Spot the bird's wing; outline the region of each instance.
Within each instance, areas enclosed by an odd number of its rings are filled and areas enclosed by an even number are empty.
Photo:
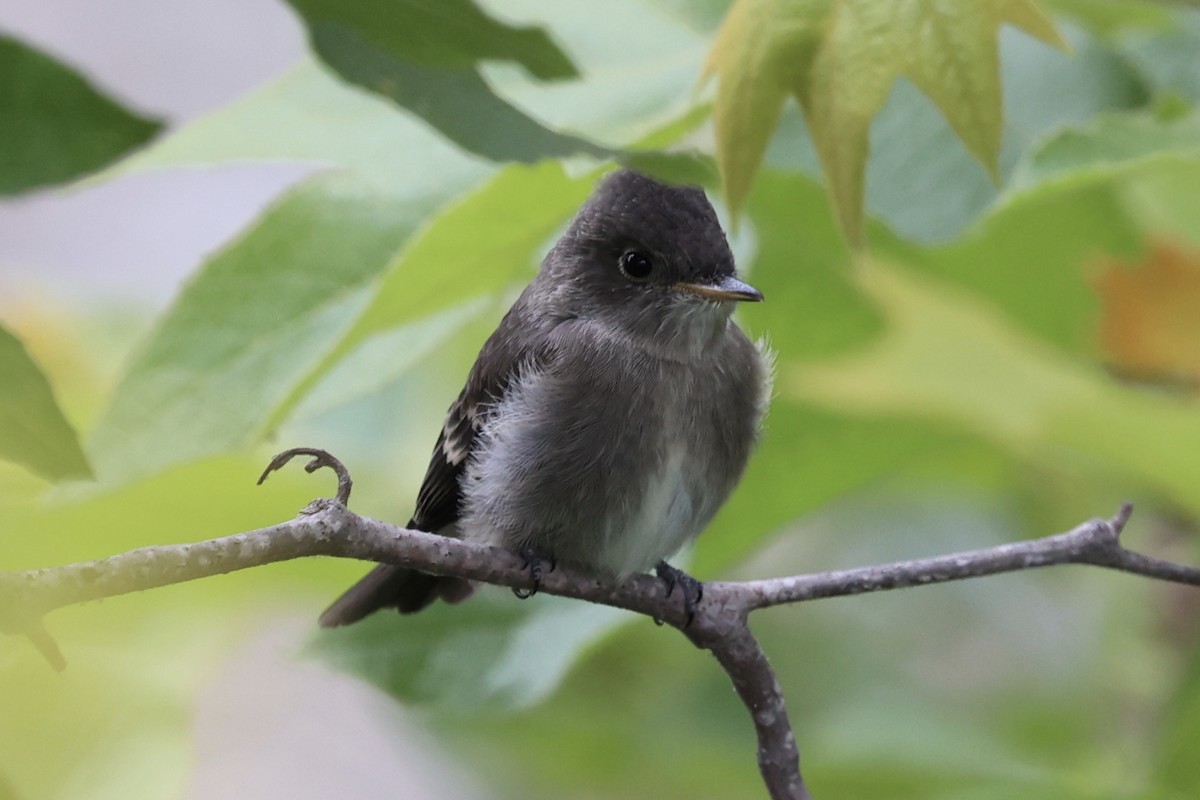
[[[478,439],[478,434],[492,409],[501,401],[518,371],[536,366],[545,359],[547,351],[541,344],[545,339],[536,335],[531,327],[521,321],[518,309],[514,308],[504,319],[482,349],[459,396],[449,408],[418,495],[415,510],[409,527],[427,531],[437,531],[457,521],[461,511],[462,489],[459,480]]]
[[[523,301],[519,299],[482,349],[460,394],[449,409],[418,495],[415,512],[407,527],[433,532],[441,531],[458,520],[462,501],[461,476],[478,440],[478,435],[496,404],[500,402],[519,371],[544,363],[550,352],[537,324],[526,316]],[[433,576],[393,565],[381,564],[340,596],[321,616],[320,623],[324,628],[351,624],[381,608],[394,607],[404,614],[419,611],[439,597],[448,602],[458,602],[471,594],[471,585],[463,579]]]

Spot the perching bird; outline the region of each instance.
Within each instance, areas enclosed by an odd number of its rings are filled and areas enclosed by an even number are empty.
[[[737,484],[757,438],[770,394],[770,364],[762,346],[753,344],[729,317],[737,301],[762,301],[760,292],[737,278],[732,254],[713,208],[700,188],[671,187],[623,169],[605,178],[543,261],[539,271],[483,347],[440,433],[408,527],[510,548],[526,556],[536,588],[543,559],[618,578],[657,567],[669,588],[680,582],[690,615],[701,585],[662,561],[700,533]],[[381,564],[334,602],[319,619],[322,627],[348,625],[383,607],[411,614],[438,598],[457,603],[472,592],[468,581]]]

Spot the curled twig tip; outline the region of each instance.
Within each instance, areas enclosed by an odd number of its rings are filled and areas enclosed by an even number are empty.
[[[297,456],[311,456],[312,460],[305,467],[306,472],[311,474],[324,466],[334,470],[338,478],[338,488],[335,500],[344,506],[348,506],[352,485],[352,481],[348,470],[342,462],[327,451],[315,448],[292,448],[276,455],[269,463],[259,478],[256,484],[261,485],[271,473],[281,468]]]

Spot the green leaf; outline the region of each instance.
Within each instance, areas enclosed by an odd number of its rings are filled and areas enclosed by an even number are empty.
[[[512,28],[490,21],[464,0],[453,3],[471,10],[454,20],[440,6],[434,14],[424,3],[370,3],[352,8],[319,0],[298,0],[316,53],[346,80],[387,98],[420,117],[461,148],[489,159],[532,163],[548,157],[587,156],[602,159],[613,158],[669,179],[697,180],[694,160],[673,155],[627,152],[619,147],[685,115],[695,106],[693,64],[679,58],[680,52],[699,58],[698,36],[678,20],[649,18],[632,2],[608,4],[602,18],[590,19],[572,7],[514,3],[507,11],[526,18],[538,19],[582,48],[585,71],[581,76],[540,28]],[[572,77],[578,80],[542,84],[514,75],[507,62],[520,63],[528,74],[544,78]],[[600,143],[566,131],[583,129],[611,143]],[[631,64],[639,76],[635,87],[627,80]],[[434,46],[443,37],[451,38],[445,50]]]
[[[0,325],[0,458],[16,462],[51,480],[78,477],[90,477],[91,472],[75,432],[57,404],[48,381],[18,339]]]
[[[1063,46],[1054,28],[1029,0],[992,0],[986,3],[962,3],[951,0],[846,0],[842,2],[797,2],[793,0],[739,0],[721,27],[705,71],[719,77],[715,117],[719,160],[730,204],[736,210],[742,206],[788,95],[795,97],[803,109],[826,177],[839,225],[852,244],[862,241],[864,177],[870,123],[882,106],[896,78],[905,75],[935,102],[967,149],[992,173],[996,174],[1002,121],[996,37],[1000,25],[1010,23],[1049,43]]]
[[[1200,177],[1200,160],[1168,153],[1129,160],[1081,162],[1079,169],[1052,173],[1046,181],[1005,193],[989,213],[960,240],[944,247],[919,250],[877,237],[880,250],[986,299],[1020,325],[1045,341],[1085,359],[1097,359],[1095,327],[1099,306],[1090,280],[1103,256],[1134,257],[1150,234],[1169,240],[1195,237],[1200,228],[1200,202],[1193,188]]]
[[[359,343],[348,345],[345,353],[339,346],[277,409],[266,428],[273,430],[287,419],[311,417],[372,396],[385,389],[432,354],[440,352],[455,335],[461,333],[478,317],[491,315],[494,298],[484,294],[370,335]]]
[[[385,196],[333,176],[314,179],[287,194],[243,237],[215,256],[186,288],[130,366],[88,441],[101,479],[115,481],[152,473],[167,466],[235,449],[256,440],[277,406],[329,351],[369,300],[372,284],[393,253],[429,211],[436,198]]]
[[[1036,336],[1068,351],[1086,355],[1093,354],[1092,324],[1096,311],[1095,296],[1085,278],[1088,262],[1101,253],[1130,254],[1138,249],[1143,234],[1124,206],[1121,189],[1100,179],[1069,182],[1014,197],[1013,202],[1001,204],[962,239],[944,247],[914,252],[910,247],[885,244],[879,248],[989,302]]]
[[[0,194],[11,194],[66,181],[99,169],[150,139],[161,127],[160,123],[137,116],[103,95],[78,74],[47,56],[9,37],[0,35],[0,143]]]
[[[866,211],[904,237],[921,242],[941,242],[958,236],[996,200],[1002,189],[981,170],[972,156],[955,142],[956,134],[939,112],[911,82],[898,80],[871,128],[871,154],[866,165]],[[1144,107],[1149,95],[1136,71],[1106,43],[1084,35],[1072,36],[1070,57],[1013,31],[1000,32],[1001,73],[1004,90],[1004,144],[998,161],[1002,183],[1007,184],[1020,159],[1030,147],[1067,126],[1084,124],[1099,111]],[[821,165],[798,108],[787,106],[766,157],[767,165],[820,174]],[[919,154],[912,149],[911,142],[921,142]]]
[[[578,80],[548,83],[527,80],[520,70],[502,64],[488,65],[483,69],[488,81],[505,97],[555,129],[583,132],[591,139],[610,147],[623,147],[634,141],[651,148],[673,145],[678,137],[655,141],[654,136],[705,107],[695,90],[696,79],[709,39],[673,16],[648,13],[642,0],[610,0],[601,7],[571,3],[547,3],[540,0],[506,0],[505,11],[536,21],[559,37],[577,61],[583,74]],[[708,120],[706,114],[694,116],[695,124]]]
[[[502,171],[479,189],[456,202],[428,224],[394,262],[376,294],[343,343],[346,347],[373,333],[480,294],[494,293],[519,278],[531,278],[543,253],[537,251],[571,217],[593,187],[594,176],[569,177],[560,164],[549,162],[534,166],[514,165]]]
[[[205,265],[131,363],[89,441],[104,462],[101,472],[107,480],[124,480],[206,455],[227,452],[259,439],[300,396],[297,390],[329,354],[370,299],[375,281],[409,236],[443,204],[487,176],[492,168],[449,144],[419,121],[394,111],[388,104],[331,78],[324,69],[306,64],[272,85],[182,129],[120,166],[119,172],[256,161],[299,161],[337,169],[291,192],[237,241]]]
[[[1200,112],[1192,112],[1179,118],[1163,119],[1150,112],[1099,115],[1085,125],[1060,132],[1029,153],[1012,178],[1011,191],[1018,192],[1038,183],[1064,177],[1074,181],[1089,173],[1098,177],[1111,176],[1123,169],[1136,168],[1139,162],[1185,157],[1200,159]]]
[[[504,312],[487,306],[500,292],[535,271],[543,244],[587,196],[593,183],[592,175],[570,178],[558,163],[548,162],[529,167],[514,163],[475,190],[453,201],[428,219],[386,268],[386,273],[358,318],[276,409],[267,427],[274,427],[290,414],[330,408],[332,399],[362,396],[354,388],[381,387],[404,367],[413,366],[433,342],[442,342],[471,319],[462,309],[486,316]],[[426,337],[420,345],[399,343],[417,335]],[[403,346],[404,358],[388,355]]]
[[[1164,717],[1163,732],[1159,742],[1156,781],[1159,786],[1178,792],[1180,797],[1186,797],[1200,782],[1200,765],[1193,756],[1200,745],[1200,663],[1194,653],[1178,688],[1164,705]]]
[[[1173,25],[1159,30],[1129,32],[1117,41],[1118,50],[1138,68],[1155,91],[1162,94],[1175,93],[1194,102],[1200,101],[1200,72],[1196,68],[1196,52],[1200,45],[1200,15],[1194,7],[1189,10],[1178,9],[1172,16]]]
[[[540,79],[578,78],[578,72],[564,52],[539,28],[509,26],[486,15],[470,0],[451,0],[447,3],[431,3],[426,0],[376,1],[348,4],[325,0],[290,0],[308,27],[313,50],[346,80],[380,94],[420,117],[465,150],[495,160],[533,162],[542,158],[584,154],[605,158],[614,152],[578,137],[553,131],[496,94],[479,73],[478,62],[491,60],[514,61]]]
[[[876,301],[889,322],[888,330],[870,349],[837,362],[788,369],[782,390],[792,397],[867,416],[901,416],[940,421],[987,438],[1012,451],[1050,461],[1080,457],[1119,471],[1143,486],[1151,486],[1193,513],[1200,513],[1200,465],[1178,442],[1200,438],[1200,419],[1190,406],[1116,385],[1101,373],[1021,331],[980,298],[890,266],[861,264],[859,276],[864,291]]]
[[[358,32],[367,43],[400,61],[435,67],[471,68],[479,61],[496,60],[517,62],[537,78],[545,80],[577,77],[578,73],[568,57],[542,29],[535,27],[510,25],[488,16],[471,0],[363,0],[353,3],[344,3],[337,0],[287,0],[313,32],[326,26],[347,28]]]
[[[379,614],[357,625],[324,633],[313,644],[314,651],[324,660],[363,677],[406,702],[470,711],[522,709],[538,703],[557,687],[580,652],[629,617],[618,609],[551,597],[538,597],[535,603],[521,604],[506,591],[490,590],[462,605],[437,604],[418,615]]]
[[[456,144],[468,151],[494,160],[533,162],[549,157],[561,157],[582,154],[603,158],[615,153],[578,137],[551,130],[494,93],[476,69],[431,66],[404,60],[389,52],[373,45],[365,34],[344,25],[321,23],[313,28],[312,37],[315,51],[344,78],[388,98],[422,118]]]
[[[316,62],[304,63],[267,86],[164,137],[110,171],[110,177],[138,171],[259,162],[295,162],[350,172],[357,181],[384,194],[449,196],[439,185],[448,182],[453,188],[468,185],[486,175],[491,168],[459,150],[412,116],[397,113],[390,102],[346,85]]]
[[[1047,8],[1101,35],[1116,36],[1129,30],[1150,29],[1161,29],[1169,26],[1171,18],[1170,10],[1162,2],[1147,2],[1143,0],[1041,0]]]

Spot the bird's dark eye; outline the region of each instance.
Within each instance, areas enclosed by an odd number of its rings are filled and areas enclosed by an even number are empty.
[[[653,269],[653,263],[650,257],[643,252],[630,250],[624,253],[619,260],[619,267],[623,274],[633,280],[643,280],[650,276]]]

